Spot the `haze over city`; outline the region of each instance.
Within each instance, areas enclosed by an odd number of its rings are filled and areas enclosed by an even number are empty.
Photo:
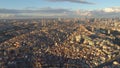
[[[71,18],[80,17],[94,17],[103,18],[120,17],[120,3],[119,5],[120,1],[118,0],[18,0],[20,1],[16,0],[0,0],[1,1],[0,4],[0,18],[34,18],[49,17],[47,18],[54,17],[52,18],[57,17],[65,17],[69,18],[73,17]]]

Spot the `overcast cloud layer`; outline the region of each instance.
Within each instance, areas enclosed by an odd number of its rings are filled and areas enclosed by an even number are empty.
[[[54,2],[70,2],[75,3],[88,4],[93,4],[95,3],[88,2],[84,0],[47,0],[45,1]]]
[[[73,10],[61,8],[52,8],[48,7],[46,8],[42,8],[35,10],[30,9],[32,10],[27,10],[23,9],[25,10],[10,9],[0,9],[0,18],[34,18],[49,17],[64,17],[62,18],[67,17],[102,17],[100,18],[104,17],[108,17],[106,18],[113,17],[120,17],[120,7],[114,7],[106,8],[99,10],[94,10],[90,11],[86,10],[82,10],[78,9],[79,10]]]

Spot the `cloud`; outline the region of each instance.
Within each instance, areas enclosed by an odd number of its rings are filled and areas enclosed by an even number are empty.
[[[54,2],[70,2],[75,3],[88,4],[95,4],[95,3],[84,1],[86,0],[47,0],[45,1]]]
[[[27,9],[29,10],[24,10],[10,9],[0,9],[0,13],[11,13],[15,14],[24,13],[54,13],[54,14],[58,13],[71,12],[72,12],[72,11],[68,9],[58,8],[53,8],[55,9],[51,8],[47,7],[48,8],[42,8],[35,10],[30,9],[32,10]]]
[[[120,17],[120,7],[110,7],[108,8],[104,8],[100,10],[94,10],[90,11],[92,17],[96,17],[105,18],[109,18]]]
[[[76,14],[82,16],[91,16],[91,12],[86,10],[76,10]]]
[[[105,8],[96,10],[90,10],[92,11],[86,10],[77,10],[76,13],[77,14],[80,16],[92,17],[97,18],[109,18],[120,17],[120,7],[107,7],[109,8]]]
[[[73,11],[68,9],[60,8],[56,8],[44,7],[46,8],[32,9],[20,9],[22,10],[14,9],[0,9],[0,18],[4,18],[17,17],[29,17],[27,18],[32,17],[42,17],[47,16],[45,17],[49,16],[47,17],[51,16],[52,17],[59,16],[63,17],[62,16],[70,15],[68,14],[73,13]]]
[[[63,18],[67,17],[71,18],[69,17],[93,17],[97,18],[95,17],[102,18],[107,17],[105,18],[114,17],[120,17],[120,7],[113,7],[105,8],[98,10],[90,10],[92,11],[86,10],[82,10],[84,9],[80,10],[82,9],[74,10],[62,8],[58,8],[44,7],[46,8],[32,9],[20,9],[22,10],[14,9],[0,9],[0,18],[32,18],[30,17],[34,18],[47,17],[51,17],[49,18],[54,17],[63,17]]]
[[[105,12],[120,12],[120,7],[109,7],[111,8],[106,8],[102,10]]]

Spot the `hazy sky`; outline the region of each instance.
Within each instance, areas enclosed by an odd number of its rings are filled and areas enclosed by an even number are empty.
[[[14,17],[18,16],[16,17],[29,16],[66,16],[75,17],[82,16],[80,17],[85,16],[92,16],[99,17],[103,16],[103,17],[107,15],[109,18],[109,16],[112,17],[119,16],[120,14],[120,0],[0,0],[0,18],[9,17]],[[96,14],[98,15],[95,15]]]
[[[39,8],[46,7],[61,8],[76,9],[91,9],[89,10],[94,9],[99,9],[109,7],[120,6],[120,0],[0,0],[0,8],[14,9],[18,9],[33,8]]]

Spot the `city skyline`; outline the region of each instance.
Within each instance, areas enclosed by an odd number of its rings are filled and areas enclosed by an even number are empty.
[[[95,1],[91,0],[23,0],[25,1],[21,0],[22,1],[15,0],[9,1],[5,0],[1,0],[0,7],[1,5],[0,10],[0,18],[7,18],[11,17],[10,18],[14,17],[17,18],[21,17],[25,18],[28,17],[26,18],[33,17],[31,18],[44,17],[119,17],[120,15],[120,7],[119,3],[120,1],[116,1],[112,0],[111,1],[107,0],[106,1],[100,0],[102,1],[98,0]]]

